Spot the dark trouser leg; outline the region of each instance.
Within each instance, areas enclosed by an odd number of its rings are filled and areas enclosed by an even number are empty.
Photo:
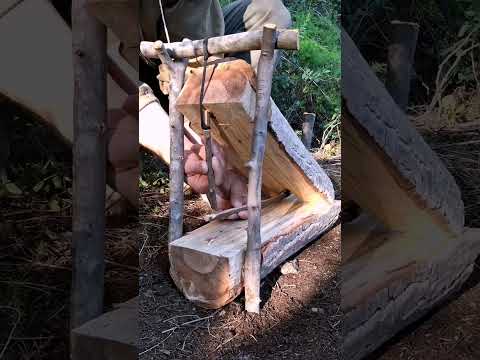
[[[251,3],[251,0],[238,0],[231,3],[223,8],[224,21],[225,25],[225,35],[233,34],[248,31],[245,27],[244,20],[244,15],[246,10]],[[227,54],[225,56],[232,56],[247,61],[249,64],[251,60],[249,52],[241,52],[243,53]]]

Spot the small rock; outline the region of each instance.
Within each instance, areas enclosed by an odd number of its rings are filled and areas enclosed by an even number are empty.
[[[295,259],[294,260],[287,262],[284,264],[282,266],[280,270],[283,275],[290,274],[297,274],[299,270],[299,266],[298,261],[299,260]]]
[[[321,308],[318,308],[315,307],[311,308],[311,310],[312,312],[317,313],[324,314],[325,312],[325,310]]]

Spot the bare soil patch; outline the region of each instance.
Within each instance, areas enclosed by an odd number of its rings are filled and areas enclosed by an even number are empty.
[[[168,258],[166,232],[168,228],[168,196],[147,192],[143,197],[141,220],[145,227],[141,258],[140,293],[140,359],[268,359],[339,359],[341,339],[340,286],[337,274],[341,259],[340,226],[336,227],[294,257],[299,262],[299,273],[282,275],[278,269],[262,282],[262,309],[259,315],[246,314],[243,310],[243,295],[222,309],[214,310],[203,309],[186,300],[176,288],[168,273]],[[186,201],[186,226],[189,231],[203,224],[201,216],[209,210],[200,198],[188,194]]]

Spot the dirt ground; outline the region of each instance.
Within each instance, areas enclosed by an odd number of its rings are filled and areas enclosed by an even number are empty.
[[[28,114],[19,111],[17,107],[1,104],[3,125],[8,125],[11,151],[6,174],[9,182],[18,188],[15,194],[3,192],[0,184],[0,358],[11,360],[63,360],[69,358],[69,322],[71,275],[71,238],[72,234],[71,169],[71,150],[62,143],[51,129],[42,125]],[[123,302],[138,294],[138,220],[134,217],[126,219],[120,227],[109,219],[106,234],[105,311],[111,310],[112,304]]]
[[[25,204],[26,196],[14,203],[0,201],[4,218],[2,225],[8,227],[8,232],[0,243],[0,338],[0,349],[6,349],[3,359],[62,360],[69,358],[69,322],[71,275],[71,218],[68,209],[58,212],[52,212],[44,209],[45,201],[36,198],[34,204]],[[106,237],[105,311],[111,309],[113,304],[127,301],[138,293],[138,264],[137,231],[131,226],[126,228],[108,227]]]
[[[140,277],[140,359],[232,359],[241,360],[268,359],[338,359],[340,354],[341,324],[339,281],[337,274],[340,263],[340,226],[333,229],[295,257],[299,263],[299,274],[282,275],[277,269],[262,282],[262,309],[260,315],[248,315],[243,310],[242,296],[220,310],[207,310],[195,306],[179,293],[169,276],[166,236],[168,218],[167,195],[144,194],[144,209],[155,209],[156,215],[146,210],[140,218],[146,228],[141,257],[142,270]],[[203,224],[200,218],[207,210],[199,198],[188,196],[186,217],[188,230]],[[154,215],[156,222],[151,222]]]

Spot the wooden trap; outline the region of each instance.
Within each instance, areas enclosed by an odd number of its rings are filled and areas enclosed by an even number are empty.
[[[299,38],[297,30],[276,29],[275,24],[265,24],[262,31],[247,32],[194,41],[186,39],[180,43],[142,42],[139,46],[144,57],[159,58],[170,71],[169,93],[171,138],[170,157],[170,211],[169,240],[170,272],[177,285],[187,298],[205,307],[216,308],[229,302],[245,288],[245,309],[258,314],[260,302],[260,278],[266,275],[288,257],[324,232],[337,220],[340,209],[339,203],[334,201],[334,190],[329,178],[293,131],[270,97],[275,58],[275,49],[298,50]],[[184,129],[183,117],[189,119],[194,132],[206,135],[207,164],[211,156],[211,137],[225,147],[229,161],[236,170],[248,178],[248,221],[230,221],[217,219],[207,225],[183,236],[183,135],[190,133]],[[261,49],[256,76],[250,65],[242,60],[207,64],[208,56]],[[202,69],[191,69],[185,77],[186,59],[204,55]],[[277,196],[286,191],[292,193],[289,197],[270,203],[261,210],[261,195]],[[209,201],[214,200],[213,168],[209,164]],[[208,126],[203,114],[207,114]]]
[[[271,101],[271,119],[268,130],[263,168],[263,193],[273,197],[288,189],[291,195],[262,209],[261,222],[261,253],[262,257],[261,276],[265,276],[290,256],[331,227],[337,220],[340,208],[339,202],[334,202],[334,189],[329,178],[300,140],[276,106]],[[247,221],[216,220],[170,243],[169,247],[172,278],[187,298],[205,307],[216,308],[224,305],[235,298],[242,290],[242,272],[247,241]],[[250,65],[240,60],[209,66],[207,70],[207,83],[203,105],[212,115],[211,129],[213,138],[227,149],[230,162],[243,176],[249,176],[246,164],[249,160],[255,108],[255,75]],[[202,74],[200,69],[191,69],[175,107],[190,121],[193,130],[201,134],[199,107],[199,93]]]

